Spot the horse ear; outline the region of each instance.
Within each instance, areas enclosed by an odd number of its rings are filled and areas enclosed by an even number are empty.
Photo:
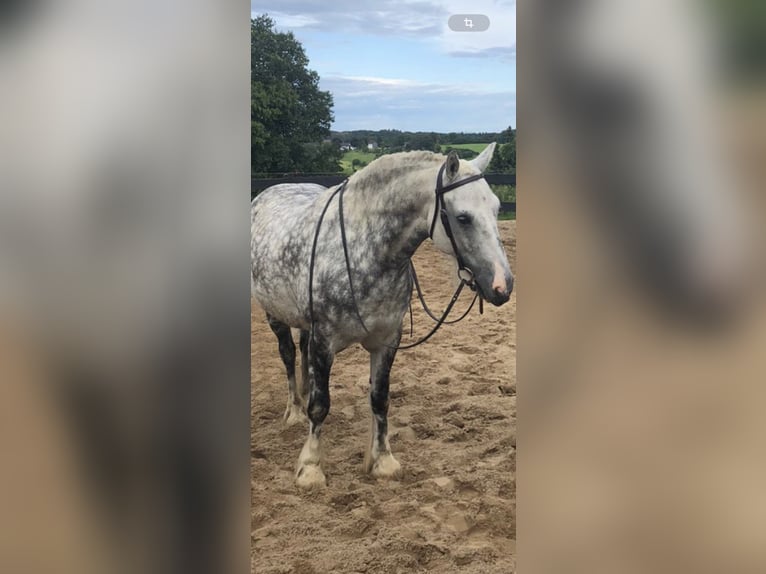
[[[484,173],[488,166],[491,160],[495,150],[496,146],[496,142],[492,142],[483,150],[481,154],[472,160],[471,159],[471,164],[475,167],[482,173]]]
[[[450,180],[454,179],[457,175],[459,168],[459,157],[456,151],[452,150],[448,154],[446,162],[446,167],[445,172],[448,179]]]

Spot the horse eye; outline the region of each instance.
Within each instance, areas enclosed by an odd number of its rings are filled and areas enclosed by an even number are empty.
[[[466,225],[470,224],[472,221],[472,217],[466,214],[461,214],[456,217],[457,221],[461,224]]]

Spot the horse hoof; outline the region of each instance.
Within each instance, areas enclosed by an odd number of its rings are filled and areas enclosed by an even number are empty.
[[[402,471],[400,464],[390,453],[381,455],[373,465],[371,472],[372,476],[381,479],[397,479],[401,477]]]
[[[307,464],[300,467],[296,473],[296,483],[299,488],[306,490],[320,489],[326,487],[326,479],[324,474],[319,465]]]
[[[284,424],[287,426],[291,426],[300,423],[305,422],[306,418],[300,406],[294,404],[290,404],[286,409],[283,418]]]

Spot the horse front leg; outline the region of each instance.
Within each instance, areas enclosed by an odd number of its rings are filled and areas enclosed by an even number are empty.
[[[307,412],[309,420],[309,435],[299,456],[296,471],[296,483],[301,488],[308,489],[326,486],[325,476],[321,467],[321,451],[320,438],[322,425],[330,409],[329,378],[334,357],[327,343],[318,336],[308,340],[308,371],[310,383],[310,389]]]
[[[304,407],[304,410],[307,410],[310,389],[308,349],[309,334],[309,330],[301,330],[299,343],[301,354],[301,384],[299,388],[300,398]]]
[[[372,414],[372,419],[369,448],[365,456],[365,470],[377,478],[395,478],[401,476],[401,465],[392,455],[388,439],[388,426],[387,419],[389,404],[389,387],[390,373],[396,354],[396,348],[383,347],[370,351],[370,403]],[[401,336],[400,330],[394,340],[387,343],[392,347],[396,347],[399,343]]]

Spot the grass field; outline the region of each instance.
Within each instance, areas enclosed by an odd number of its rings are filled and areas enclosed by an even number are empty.
[[[343,172],[347,174],[352,174],[352,163],[355,158],[366,164],[374,160],[377,156],[373,153],[359,150],[352,150],[344,153],[341,159],[341,164]]]
[[[456,144],[442,144],[441,148],[444,152],[447,147],[451,147],[457,149],[466,149],[471,150],[477,153],[480,153],[490,144],[486,143],[466,143],[462,144],[458,143]]]

